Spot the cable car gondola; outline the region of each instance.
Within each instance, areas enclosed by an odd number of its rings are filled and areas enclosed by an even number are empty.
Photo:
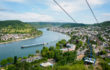
[[[89,38],[88,41],[88,46],[90,50],[90,52],[87,57],[86,57],[83,59],[85,63],[94,64],[95,64],[96,60],[96,59],[93,55],[93,50],[91,45],[89,41]]]

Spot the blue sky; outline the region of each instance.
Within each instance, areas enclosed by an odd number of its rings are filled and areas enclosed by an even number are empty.
[[[26,22],[72,22],[72,21],[57,5],[52,1],[54,0],[0,0],[0,20],[20,20]],[[86,0],[55,0],[58,1],[61,6],[78,22],[81,23],[86,23],[88,24],[95,23],[95,21],[85,1]],[[90,4],[96,15],[99,22],[101,22],[105,21],[110,20],[110,0],[88,0],[88,1]]]

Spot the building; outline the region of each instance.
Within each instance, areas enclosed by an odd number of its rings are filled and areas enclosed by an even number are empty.
[[[60,51],[66,52],[69,50],[67,48],[63,48],[59,50],[62,50]]]
[[[74,44],[68,44],[70,43],[66,44],[66,48],[59,49],[62,51],[65,52],[70,51],[74,51],[76,47]]]
[[[36,57],[31,57],[26,59],[25,61],[30,63],[36,60],[42,59],[42,57],[40,56],[34,56]]]
[[[46,63],[41,63],[40,66],[44,67],[53,66],[53,64],[49,62],[44,62]]]
[[[55,60],[53,59],[48,59],[48,61],[40,64],[40,66],[44,67],[53,66],[55,64]]]
[[[68,48],[72,48],[71,49],[75,50],[76,46],[73,44],[68,44],[70,43],[66,44],[67,49]]]
[[[110,58],[110,53],[107,53],[107,58]]]
[[[81,54],[77,56],[77,60],[82,60],[84,58],[84,54]]]

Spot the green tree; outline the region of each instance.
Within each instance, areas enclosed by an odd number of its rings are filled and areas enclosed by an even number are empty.
[[[49,51],[54,51],[54,46],[50,46],[49,49]]]
[[[5,59],[3,59],[0,63],[3,67],[4,66],[9,62]]]
[[[66,41],[67,40],[63,39],[57,43],[56,42],[56,46],[59,46],[61,48],[65,46],[66,45]]]
[[[48,58],[54,58],[54,54],[55,56],[54,52],[55,51],[48,51]]]
[[[66,40],[65,39],[61,39],[63,40],[59,41],[60,44],[66,44]]]
[[[100,53],[100,55],[104,55],[108,53],[104,50],[103,49]]]
[[[56,46],[56,49],[60,49],[60,46]]]
[[[82,64],[75,64],[73,65],[69,65],[59,66],[58,65],[57,70],[87,70],[87,68]]]
[[[110,70],[110,67],[107,62],[101,62],[102,69],[105,70]]]
[[[27,59],[29,57],[24,56],[23,59]]]
[[[49,50],[48,47],[43,47],[43,49],[41,51],[41,55],[44,57],[48,57],[48,55],[47,55]]]
[[[8,63],[13,63],[14,61],[15,60],[11,57],[8,57],[7,59]]]
[[[31,64],[26,62],[20,62],[22,63],[17,63],[16,66],[16,70],[33,70],[33,68]]]
[[[17,56],[14,56],[14,64],[18,63],[17,62]]]
[[[61,60],[63,56],[63,55],[62,51],[58,50],[55,50],[55,54],[54,58],[57,62]]]
[[[78,41],[76,44],[76,50],[78,50],[82,45],[83,47],[83,42],[82,41]]]
[[[29,54],[28,57],[33,57],[34,55],[33,54]]]
[[[60,45],[59,41],[57,44],[56,42],[56,46],[60,46]]]
[[[93,70],[94,66],[93,68],[93,65],[89,65],[91,66],[88,66],[89,70]]]
[[[40,51],[38,50],[36,50],[36,53],[40,53]]]
[[[14,65],[8,65],[8,69],[6,70],[16,70],[16,66]]]

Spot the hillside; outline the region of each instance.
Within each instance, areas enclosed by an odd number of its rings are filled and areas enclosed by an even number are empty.
[[[63,27],[73,27],[86,26],[85,24],[79,23],[79,24],[67,22],[28,22],[26,23],[30,24],[35,27],[39,28],[48,27],[57,26],[60,27],[58,26]]]
[[[88,24],[76,23],[70,23],[62,24],[61,27],[65,27],[63,28],[68,27],[76,27],[89,26],[98,26],[103,27],[110,26],[110,21],[104,21],[104,22],[96,24],[90,25],[92,24]]]
[[[68,24],[65,22],[27,22],[30,24],[35,27],[39,28],[48,27],[56,26],[60,26],[64,24]]]
[[[66,27],[78,27],[87,26],[85,24],[77,23],[67,23],[69,24],[64,24],[60,26],[65,28]]]
[[[38,36],[42,34],[42,32],[38,30],[35,30],[37,29],[33,27],[29,24],[16,20],[9,20],[7,21],[0,21],[0,42],[9,41],[10,41],[18,39],[23,39],[33,37]]]
[[[106,22],[102,22],[101,25],[104,26],[110,26],[110,21],[104,21]]]
[[[106,26],[110,26],[110,21],[104,21],[104,22],[97,24],[93,24],[96,26],[103,26],[101,27]]]
[[[9,34],[16,33],[21,33],[19,34],[24,33],[32,33],[32,31],[36,31],[37,30],[30,25],[20,21],[16,20],[12,21],[0,21],[0,29],[2,33],[9,33],[7,34],[11,33]]]

